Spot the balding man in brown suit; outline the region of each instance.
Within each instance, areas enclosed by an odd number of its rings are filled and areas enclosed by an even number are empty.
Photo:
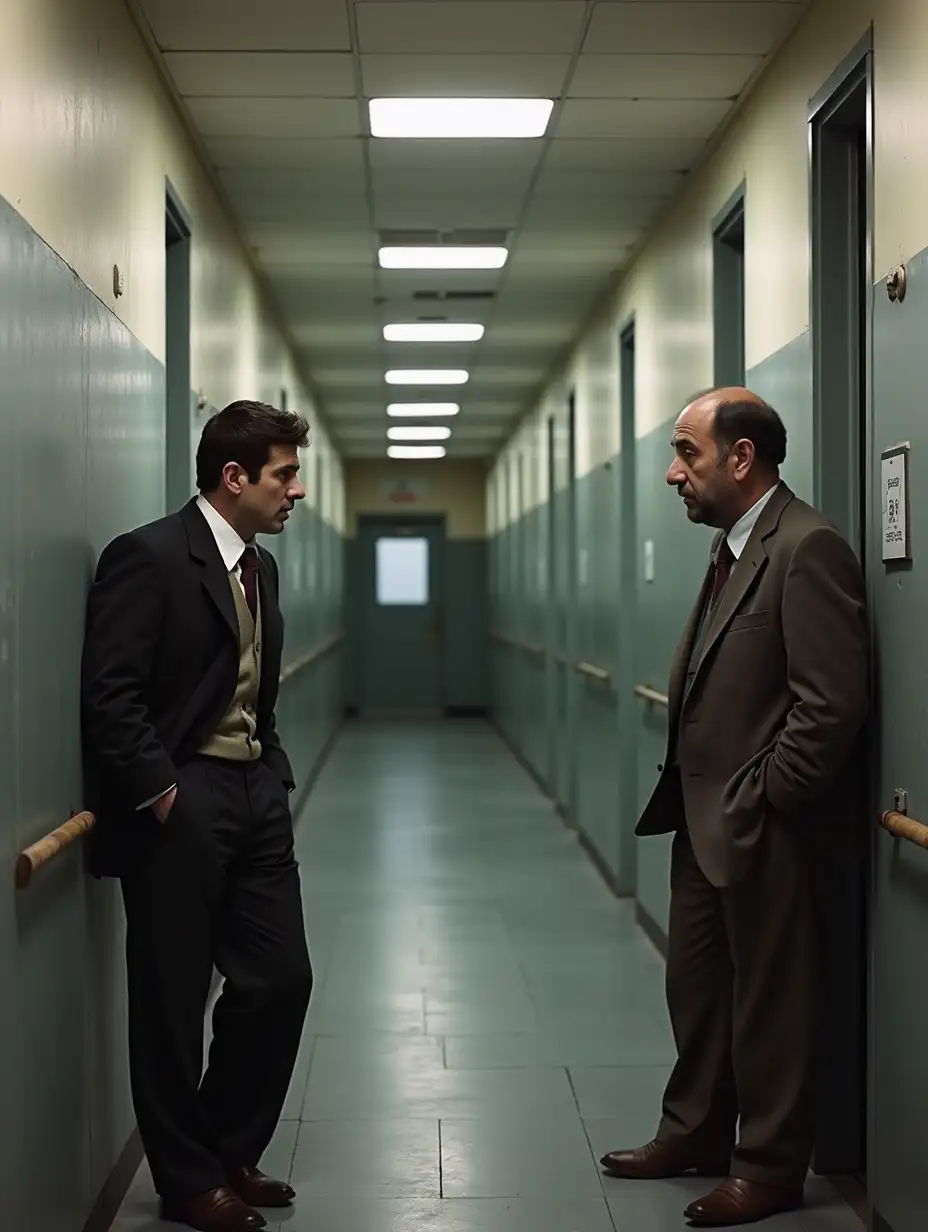
[[[814,1057],[817,962],[815,855],[823,839],[849,843],[856,800],[854,756],[868,707],[868,641],[864,580],[855,554],[836,529],[778,479],[786,448],[786,432],[776,412],[755,395],[741,388],[710,391],[689,404],[676,421],[668,480],[683,499],[690,521],[718,528],[704,585],[680,643],[670,676],[667,762],[636,830],[643,835],[674,832],[666,993],[679,1056],[665,1093],[656,1140],[635,1150],[611,1152],[601,1160],[610,1176],[656,1180],[689,1172],[725,1178],[711,1193],[687,1207],[685,1217],[699,1226],[737,1225],[800,1207],[814,1143]]]

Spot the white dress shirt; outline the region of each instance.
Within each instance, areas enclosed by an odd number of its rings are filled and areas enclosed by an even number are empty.
[[[203,496],[199,495],[196,500],[196,505],[210,528],[224,564],[229,573],[235,576],[244,593],[241,578],[241,569],[240,562],[247,545],[231,525]],[[174,789],[175,785],[137,806],[137,811],[143,810]]]
[[[765,507],[779,486],[779,480],[739,519],[729,532],[727,536],[727,543],[735,559],[740,559],[752,531]]]

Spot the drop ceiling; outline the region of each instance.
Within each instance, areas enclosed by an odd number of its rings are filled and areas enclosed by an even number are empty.
[[[398,389],[383,382],[387,368],[466,367],[472,376],[453,395],[460,403],[447,455],[478,458],[494,454],[655,216],[679,189],[684,176],[745,87],[802,14],[802,0],[299,0],[138,0],[150,31],[289,328],[337,445],[347,457],[385,455],[388,401],[449,400],[449,390]],[[374,96],[553,97],[556,106],[545,138],[534,140],[385,140],[368,136],[367,101]],[[511,253],[499,271],[383,271],[376,264],[380,235],[389,231],[503,231]],[[484,337],[471,345],[385,343],[384,325],[423,319],[484,323]]]

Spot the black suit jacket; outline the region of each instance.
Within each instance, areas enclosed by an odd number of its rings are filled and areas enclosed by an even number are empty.
[[[229,577],[210,528],[193,500],[178,512],[115,538],[102,553],[88,598],[82,669],[82,723],[87,803],[99,820],[89,843],[91,871],[96,875],[122,875],[143,850],[157,823],[150,811],[137,806],[176,784],[179,770],[209,738],[230,703],[237,683],[239,664],[238,625]],[[263,760],[289,790],[294,786],[292,770],[277,735],[274,717],[284,633],[278,602],[278,570],[273,555],[259,548],[259,580],[262,622],[261,676],[256,719]]]

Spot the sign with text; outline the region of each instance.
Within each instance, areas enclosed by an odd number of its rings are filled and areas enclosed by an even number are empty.
[[[882,561],[908,560],[910,556],[909,542],[908,495],[908,445],[900,445],[883,452],[881,459],[882,549]]]
[[[412,480],[403,478],[386,481],[380,484],[380,492],[390,503],[402,505],[414,504],[422,500],[426,494],[428,489],[427,483],[419,479]]]

